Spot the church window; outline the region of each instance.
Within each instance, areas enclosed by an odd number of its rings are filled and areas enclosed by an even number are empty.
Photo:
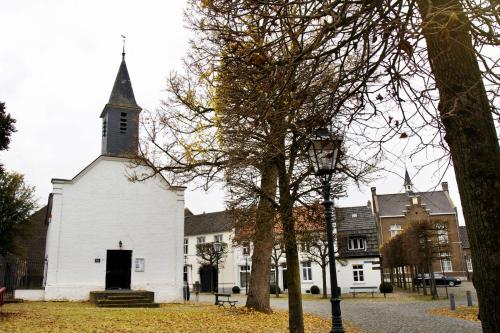
[[[125,134],[127,129],[127,113],[125,112],[121,112],[120,125],[120,132],[121,134]]]

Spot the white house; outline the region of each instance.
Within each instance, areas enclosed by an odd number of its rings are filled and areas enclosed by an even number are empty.
[[[225,212],[217,212],[195,215],[186,213],[185,224],[184,251],[185,259],[184,278],[191,286],[197,281],[201,283],[202,291],[211,291],[211,273],[214,280],[218,280],[219,292],[230,292],[233,286],[239,286],[244,293],[251,273],[251,264],[252,244],[244,246],[233,242],[235,231],[234,225],[229,214]],[[338,239],[340,246],[339,254],[342,259],[337,262],[337,271],[338,283],[343,293],[349,293],[350,287],[359,286],[379,287],[381,281],[378,246],[375,220],[370,208],[366,206],[354,207],[336,208]],[[225,259],[221,260],[218,274],[202,263],[196,252],[196,244],[218,242],[228,243],[228,250]],[[303,293],[308,293],[314,284],[322,290],[322,270],[318,264],[309,260],[304,252],[300,252],[301,289]],[[285,254],[279,259],[278,270],[278,285],[282,290],[287,291],[287,271]],[[269,283],[274,283],[275,277],[275,268],[273,264]],[[328,266],[327,269],[327,291],[330,292]]]
[[[48,300],[87,300],[91,291],[124,289],[153,291],[157,302],[168,302],[182,299],[182,288],[184,217],[184,187],[171,186],[160,175],[143,182],[132,182],[128,180],[130,161],[127,156],[138,148],[138,120],[141,109],[136,103],[123,53],[122,60],[110,98],[101,114],[103,127],[102,134],[102,154],[72,179],[52,179],[53,189],[51,198],[46,246],[46,273],[45,290],[36,296],[27,291],[17,290],[16,296],[22,298],[36,298]]]

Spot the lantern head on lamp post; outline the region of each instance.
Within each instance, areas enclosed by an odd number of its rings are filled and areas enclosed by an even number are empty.
[[[327,128],[319,128],[310,140],[308,149],[309,157],[312,163],[316,175],[324,181],[330,181],[335,170],[340,154],[340,149],[342,142],[342,138],[334,138]]]
[[[327,128],[320,128],[310,140],[308,149],[309,157],[313,166],[316,176],[321,179],[322,184],[323,204],[325,208],[325,217],[328,247],[331,294],[332,320],[332,332],[344,333],[341,315],[340,302],[340,294],[337,281],[333,234],[333,202],[331,199],[331,186],[330,182],[335,171],[337,162],[340,154],[340,148],[342,144],[342,138],[333,138],[330,132]]]

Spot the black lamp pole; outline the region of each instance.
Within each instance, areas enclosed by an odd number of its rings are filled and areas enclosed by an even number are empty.
[[[336,271],[336,265],[334,247],[332,218],[333,210],[333,202],[330,197],[331,195],[331,186],[328,179],[324,179],[322,182],[323,190],[323,204],[325,208],[325,217],[327,229],[328,252],[329,258],[330,281],[331,291],[331,298],[330,298],[332,309],[332,328],[331,332],[336,333],[345,333],[342,322],[339,293]]]
[[[342,322],[340,303],[340,295],[336,272],[336,265],[334,247],[332,214],[333,216],[333,201],[331,198],[331,186],[330,182],[335,171],[337,162],[339,158],[343,137],[332,137],[331,131],[326,128],[319,128],[311,139],[308,149],[309,156],[316,174],[321,181],[322,186],[323,202],[325,210],[325,214],[328,248],[331,295],[330,299],[332,308],[332,333],[345,333]]]

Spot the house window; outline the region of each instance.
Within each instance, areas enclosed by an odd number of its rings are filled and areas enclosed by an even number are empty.
[[[205,237],[203,236],[199,236],[201,237],[197,237],[197,244],[201,244],[205,243]]]
[[[402,231],[402,226],[399,224],[392,224],[390,227],[390,231],[391,237],[393,237],[401,233]]]
[[[188,266],[185,265],[183,269],[183,281],[187,282],[188,280]]]
[[[441,243],[448,243],[448,232],[445,224],[441,223],[436,223],[436,227],[438,242]]]
[[[466,260],[467,270],[470,272],[474,271],[473,270],[472,261],[470,256],[468,256],[467,258],[466,256]]]
[[[214,235],[214,242],[222,242],[223,238],[223,235],[219,234],[221,235]]]
[[[302,273],[303,281],[312,281],[312,271],[311,262],[303,262],[302,265]]]
[[[244,242],[246,243],[243,243],[242,247],[242,251],[243,255],[250,255],[250,243],[248,242]]]
[[[300,243],[300,251],[303,252],[308,252],[310,251],[310,247],[309,243],[303,242],[304,243]]]
[[[352,213],[352,218],[354,218],[358,217],[357,213]]]
[[[361,264],[357,265],[353,265],[353,278],[355,282],[363,282],[364,280],[364,278],[363,265]]]
[[[242,288],[246,288],[247,286],[247,279],[248,277],[248,282],[249,284],[250,274],[250,266],[240,266],[240,287]]]
[[[188,253],[188,245],[189,243],[187,238],[185,238],[184,241],[184,254],[187,255]]]
[[[350,238],[348,244],[348,250],[365,250],[366,248],[366,241],[364,238],[358,237],[354,237],[356,238]]]
[[[441,254],[441,270],[444,272],[451,272],[452,270],[452,262],[450,257],[448,253],[443,253],[445,254]]]
[[[271,266],[270,275],[270,284],[275,284],[276,278],[276,273],[275,269],[276,269],[275,265],[273,265]]]

